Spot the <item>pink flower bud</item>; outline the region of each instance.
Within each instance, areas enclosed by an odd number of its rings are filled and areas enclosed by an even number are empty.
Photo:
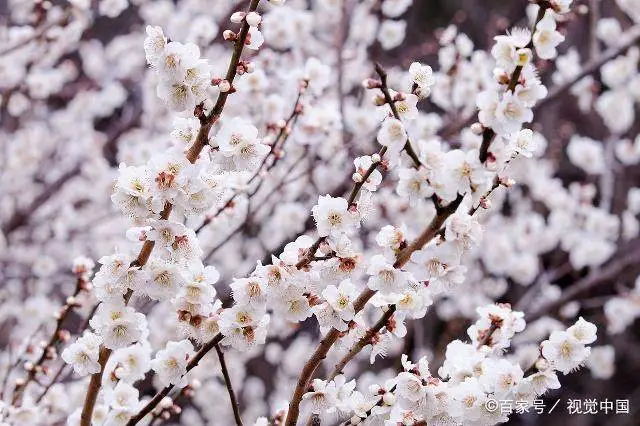
[[[225,30],[223,33],[223,37],[225,41],[233,41],[237,40],[237,36],[236,33],[230,30]]]
[[[238,11],[238,12],[233,13],[230,18],[230,21],[237,24],[241,22],[245,18],[246,14],[246,13],[242,11]]]

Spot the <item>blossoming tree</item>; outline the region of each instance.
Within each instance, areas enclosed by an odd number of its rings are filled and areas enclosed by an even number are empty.
[[[636,165],[640,162],[640,138],[633,138],[636,102],[640,101],[639,51],[640,2],[636,0],[533,0],[516,2],[522,22],[500,28],[484,48],[463,32],[465,19],[411,42],[411,14],[421,6],[411,0],[263,1],[13,0],[0,34],[0,73],[2,128],[1,291],[0,422],[4,425],[318,425],[494,425],[520,417],[550,394],[563,396],[562,386],[585,364],[595,379],[612,377],[618,348],[610,343],[640,315],[640,190]],[[579,118],[540,120],[549,104],[565,97]],[[601,122],[598,134],[588,134],[585,118]],[[571,31],[587,32],[588,45]]]

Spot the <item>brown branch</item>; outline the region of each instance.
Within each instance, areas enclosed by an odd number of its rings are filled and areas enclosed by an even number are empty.
[[[225,359],[224,354],[219,344],[215,344],[214,347],[217,353],[219,360],[224,380],[230,399],[233,411],[235,421],[237,426],[242,426],[242,421],[240,413],[239,405],[234,391],[232,385]]]
[[[617,277],[632,266],[635,271],[640,263],[640,246],[624,253],[618,252],[612,256],[612,260],[609,264],[602,268],[592,272],[563,290],[562,295],[557,299],[542,306],[526,315],[527,321],[530,323],[551,312],[574,299],[578,295],[598,286],[609,282]]]
[[[106,364],[111,354],[111,351],[103,346],[100,350],[98,362],[100,366],[100,372],[92,375],[90,381],[81,414],[80,422],[81,426],[91,426],[93,413],[97,399],[101,386],[102,374]]]
[[[13,214],[2,227],[2,232],[6,235],[27,224],[34,213],[54,195],[61,190],[68,181],[81,173],[81,165],[77,163],[77,165],[63,174],[57,179],[49,185],[29,203],[29,205],[22,209],[17,210]]]
[[[75,308],[79,306],[76,300],[81,291],[86,290],[87,282],[83,276],[77,277],[75,289],[71,297],[67,299],[65,305],[60,309],[55,328],[40,357],[28,371],[27,378],[15,387],[12,398],[12,405],[19,405],[25,390],[30,383],[35,380],[38,372],[44,371],[43,365],[47,360],[56,358],[56,347],[62,340],[62,326],[67,317]]]
[[[396,305],[391,305],[381,317],[365,334],[359,341],[354,344],[346,355],[335,365],[334,369],[327,379],[330,380],[334,379],[337,375],[341,374],[345,366],[360,352],[368,345],[371,344],[371,340],[382,328],[386,326],[396,310]]]

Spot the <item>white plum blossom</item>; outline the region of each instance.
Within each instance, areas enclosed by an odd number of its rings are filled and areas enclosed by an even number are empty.
[[[537,53],[542,59],[551,59],[555,58],[557,54],[556,49],[557,46],[564,41],[565,37],[556,30],[556,22],[551,12],[547,10],[542,20],[538,23],[536,31],[533,35],[533,43]]]
[[[358,220],[355,214],[350,210],[347,201],[343,198],[335,198],[328,195],[318,197],[318,204],[313,207],[312,212],[318,228],[318,233],[321,237],[326,236],[338,237],[340,234],[352,232],[358,225]]]
[[[167,386],[170,384],[181,387],[185,386],[187,382],[186,378],[187,366],[195,354],[192,343],[188,340],[182,340],[178,342],[172,341],[168,342],[165,349],[159,351],[151,362],[151,368],[154,370],[163,386]]]
[[[100,372],[101,367],[98,361],[100,346],[103,341],[101,337],[91,332],[85,332],[82,337],[78,338],[75,342],[64,350],[61,356],[64,361],[72,366],[75,373],[81,376]]]

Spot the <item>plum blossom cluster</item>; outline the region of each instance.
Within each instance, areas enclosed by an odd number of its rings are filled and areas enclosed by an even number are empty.
[[[589,356],[590,350],[588,346],[596,340],[595,326],[581,318],[565,331],[556,331],[546,340],[540,344],[541,357],[532,365],[527,368],[501,357],[501,349],[508,347],[513,336],[524,329],[523,313],[511,310],[509,306],[490,305],[478,309],[479,320],[467,330],[472,339],[469,344],[456,339],[447,346],[445,359],[436,376],[431,374],[427,357],[420,358],[417,363],[411,362],[406,355],[402,355],[402,372],[381,384],[373,384],[362,390],[356,390],[356,380],[348,382],[341,375],[328,382],[318,379],[313,381],[312,390],[303,396],[312,406],[312,412],[319,414],[332,414],[349,419],[345,424],[353,425],[386,422],[397,424],[414,424],[422,422],[438,424],[490,425],[507,421],[509,413],[504,410],[496,410],[486,403],[491,399],[498,400],[510,399],[521,401],[526,406],[531,406],[536,398],[550,390],[560,388],[558,372],[566,374],[579,368]],[[489,322],[493,324],[492,331],[479,329]],[[488,332],[478,341],[479,331]]]

